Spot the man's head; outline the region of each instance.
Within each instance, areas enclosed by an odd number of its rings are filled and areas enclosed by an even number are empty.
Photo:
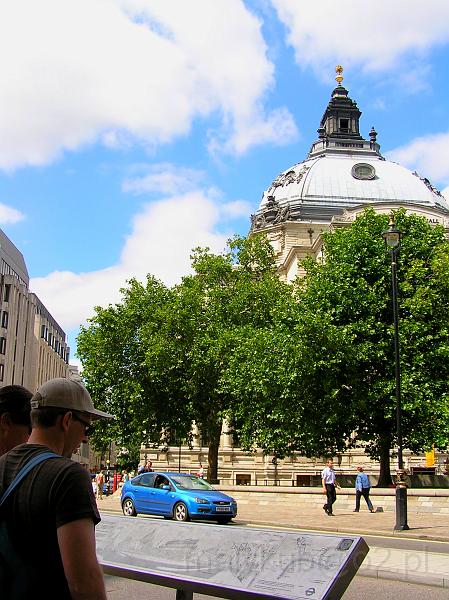
[[[82,442],[86,442],[90,432],[92,421],[101,418],[113,418],[109,414],[95,409],[91,398],[87,390],[79,381],[61,378],[57,378],[44,383],[37,391],[31,399],[31,421],[33,430],[31,441],[44,438],[60,447],[62,455],[70,457]]]
[[[18,445],[27,442],[31,430],[30,413],[30,400],[32,396],[31,392],[22,386],[16,385],[11,385],[0,388],[0,455],[1,455]]]
[[[364,470],[362,466],[358,466],[357,469],[358,472],[363,472],[363,470]]]
[[[328,458],[326,461],[326,464],[329,468],[333,468],[333,460],[332,458]]]

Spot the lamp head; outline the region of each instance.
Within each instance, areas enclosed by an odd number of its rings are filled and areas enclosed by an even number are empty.
[[[394,218],[394,214],[390,214],[390,219],[389,228],[382,233],[387,249],[393,250],[399,247],[402,235],[402,232],[397,229],[395,223]]]

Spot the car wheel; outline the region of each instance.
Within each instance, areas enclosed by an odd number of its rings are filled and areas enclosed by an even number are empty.
[[[230,523],[232,519],[232,517],[218,517],[217,520],[218,524],[224,525]]]
[[[133,501],[129,498],[126,498],[123,503],[122,506],[123,514],[126,516],[136,516],[137,514]]]
[[[175,506],[173,510],[173,516],[174,520],[179,521],[188,521],[190,519],[187,507],[184,503],[180,502],[175,505]]]

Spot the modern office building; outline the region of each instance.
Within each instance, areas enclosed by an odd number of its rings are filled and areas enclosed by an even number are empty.
[[[0,386],[15,384],[22,385],[34,392],[43,382],[53,377],[69,377],[69,349],[67,345],[65,333],[36,295],[29,290],[29,276],[23,255],[0,229]]]

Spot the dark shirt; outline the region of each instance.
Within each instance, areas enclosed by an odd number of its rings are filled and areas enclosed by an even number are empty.
[[[65,524],[84,518],[91,518],[95,525],[100,521],[89,474],[81,465],[63,457],[49,459],[35,467],[19,485],[2,507],[2,518],[6,519],[12,544],[20,554],[24,561],[39,567],[41,574],[42,589],[35,589],[35,597],[61,598],[71,598],[65,577],[57,537],[57,528]],[[46,446],[31,444],[22,444],[0,458],[0,495],[4,491],[23,465],[34,456],[49,450]]]

